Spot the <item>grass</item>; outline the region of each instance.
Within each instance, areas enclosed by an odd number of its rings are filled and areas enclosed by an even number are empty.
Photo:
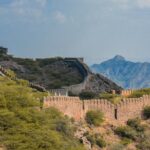
[[[144,89],[136,90],[129,96],[127,97],[130,98],[139,98],[143,96],[144,95],[150,95],[150,88],[146,88]]]
[[[119,95],[115,94],[105,93],[101,93],[103,94],[100,94],[99,98],[101,99],[105,99],[109,101],[114,104],[115,104],[119,103],[122,99],[123,97]]]

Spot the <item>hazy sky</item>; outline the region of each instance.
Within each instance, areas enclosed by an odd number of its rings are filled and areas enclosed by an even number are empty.
[[[110,58],[117,54],[119,54],[129,59],[137,61],[149,61],[150,55],[150,0],[0,0],[0,45],[9,48],[11,53],[17,56],[28,57],[41,57],[64,56],[68,56],[72,57],[83,56],[88,64],[99,62],[105,59]]]

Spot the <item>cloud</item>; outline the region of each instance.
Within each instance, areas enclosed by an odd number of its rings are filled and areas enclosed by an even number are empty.
[[[67,19],[65,15],[60,11],[56,11],[55,13],[54,11],[54,18],[57,22],[63,24],[61,23],[65,23]]]
[[[48,0],[36,0],[37,4],[38,3],[43,7],[45,7],[46,3],[47,5]]]
[[[137,0],[137,3],[140,8],[150,8],[150,0]]]
[[[134,0],[111,0],[114,4],[123,9],[128,9],[133,7],[134,5],[133,6],[133,1],[136,1]]]
[[[119,7],[124,8],[132,8],[136,7],[142,9],[146,8],[150,8],[150,0],[111,0],[111,1],[119,6]]]
[[[15,15],[17,18],[22,19],[27,21],[31,21],[36,19],[37,20],[41,20],[41,21],[45,18],[44,15],[44,10],[46,6],[47,2],[47,0],[14,0],[10,2],[5,8],[1,7],[2,12],[9,15],[10,14]]]

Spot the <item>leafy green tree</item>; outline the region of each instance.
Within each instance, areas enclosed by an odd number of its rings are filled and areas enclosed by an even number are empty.
[[[93,99],[97,97],[97,95],[95,93],[87,91],[83,91],[85,92],[81,92],[79,95],[80,99],[84,99],[82,100],[87,99]]]

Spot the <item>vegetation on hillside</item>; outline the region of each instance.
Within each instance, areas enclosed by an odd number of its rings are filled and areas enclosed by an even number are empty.
[[[101,111],[95,110],[96,111],[92,110],[90,112],[89,110],[86,114],[86,118],[85,118],[88,124],[96,126],[99,126],[103,123],[104,119],[104,115]]]
[[[138,118],[134,118],[136,119],[132,119],[128,120],[127,125],[128,126],[121,126],[116,128],[115,131],[116,134],[121,137],[122,141],[123,146],[124,145],[127,145],[134,142],[135,144],[136,142],[136,148],[139,150],[149,150],[150,148],[150,128],[148,124],[148,126],[143,124],[142,123],[140,119]]]
[[[74,127],[72,123],[68,118],[63,116],[60,112],[53,108],[51,108],[44,110],[40,110],[40,100],[48,93],[39,92],[34,89],[29,88],[27,82],[22,80],[16,82],[4,77],[0,77],[0,138],[0,146],[6,147],[9,150],[67,150],[83,150],[84,148],[80,144],[73,136],[74,131]]]
[[[145,118],[146,119],[150,119],[150,106],[146,106],[143,111],[143,115]]]
[[[100,99],[105,99],[109,101],[114,104],[116,104],[120,102],[121,101],[123,97],[117,94],[105,93],[101,93],[99,96]]]
[[[120,102],[122,102],[120,101],[124,99],[122,98],[139,98],[145,95],[150,95],[150,89],[148,88],[145,89],[135,90],[134,90],[132,94],[127,97],[123,96],[119,94],[114,94],[108,93],[104,92],[106,93],[102,93],[99,95],[99,99],[105,99],[109,101],[114,104],[116,104]]]
[[[27,58],[17,58],[13,56],[8,54],[8,50],[9,49],[1,47],[3,48],[0,48],[0,65],[4,67],[5,68],[13,70],[17,75],[18,78],[21,78],[42,86],[48,90],[53,89],[58,89],[63,88],[67,86],[79,84],[83,82],[83,81],[87,76],[89,73],[91,76],[89,80],[88,78],[87,85],[89,86],[85,86],[85,90],[91,91],[97,93],[99,93],[103,91],[111,91],[112,89],[116,90],[120,90],[123,89],[110,80],[105,77],[104,76],[92,73],[86,64],[83,63],[76,58],[63,58],[59,57],[49,58],[39,58],[35,59]]]
[[[48,89],[57,89],[62,87],[81,83],[83,81],[83,77],[79,71],[74,65],[65,63],[63,59],[64,58],[59,57],[51,58],[39,59],[33,60],[35,59],[25,58],[17,58],[7,54],[8,50],[7,48],[0,47],[0,63],[2,63],[4,67],[8,68],[12,70],[16,73],[19,78],[22,78],[31,82],[36,83],[43,85]],[[7,63],[3,63],[6,62],[7,60]]]
[[[98,95],[96,93],[88,91],[84,91],[80,93],[79,96],[81,100],[86,100],[98,98]]]
[[[150,88],[144,88],[146,89],[134,90],[133,93],[128,97],[131,98],[138,98],[143,96],[144,95],[150,95]]]
[[[105,146],[107,145],[105,140],[104,140],[103,136],[102,136],[99,134],[93,134],[95,135],[87,133],[86,132],[86,137],[89,142],[90,140],[90,142],[92,146],[96,145],[100,147],[101,148],[107,147]]]

